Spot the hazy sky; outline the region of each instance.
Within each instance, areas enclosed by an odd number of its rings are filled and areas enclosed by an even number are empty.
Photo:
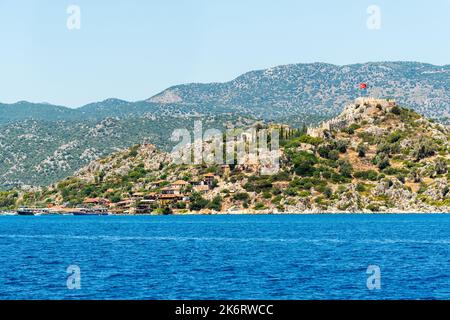
[[[184,0],[109,0],[28,0],[0,0],[0,101],[9,103],[21,100],[59,104],[75,107],[112,97],[135,101],[147,98],[172,85],[190,82],[228,81],[245,72],[288,63],[323,62],[342,64],[372,61],[401,60],[412,60],[442,65],[450,63],[450,0],[326,0]],[[66,11],[69,5],[78,5],[81,11],[81,29],[68,30],[66,23],[69,15]],[[378,5],[381,15],[380,29],[375,30],[367,28],[367,20],[372,15],[366,12],[370,5]]]

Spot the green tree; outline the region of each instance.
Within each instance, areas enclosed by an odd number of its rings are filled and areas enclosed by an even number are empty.
[[[346,178],[351,178],[352,176],[353,168],[351,164],[347,161],[342,161],[339,166],[339,171],[342,176]]]
[[[217,211],[221,211],[222,205],[222,197],[219,195],[218,195],[214,197],[208,205],[208,208]]]
[[[242,192],[234,194],[233,199],[237,201],[248,201],[249,199],[249,194],[244,192]]]
[[[367,148],[363,143],[362,143],[357,146],[358,157],[362,157],[361,158],[366,156]]]
[[[316,157],[312,154],[308,153],[304,151],[301,151],[293,156],[292,161],[294,166],[294,170],[297,175],[307,175],[305,176],[311,175],[314,173],[314,169],[315,163],[316,165],[318,161]]]
[[[193,193],[191,197],[191,200],[190,209],[194,211],[198,211],[203,209],[207,207],[209,203],[209,201],[205,199],[198,193]]]

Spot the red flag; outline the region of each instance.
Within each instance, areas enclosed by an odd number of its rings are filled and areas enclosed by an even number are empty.
[[[360,83],[360,89],[364,90],[367,89],[367,84],[365,83]]]

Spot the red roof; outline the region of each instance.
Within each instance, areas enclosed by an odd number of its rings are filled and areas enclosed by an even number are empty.
[[[187,185],[188,183],[186,181],[182,180],[177,180],[179,181],[175,181],[175,182],[171,184],[174,185]]]
[[[86,199],[82,202],[85,203],[92,203],[92,204],[96,203],[105,202],[109,202],[109,200],[101,198],[84,198]]]

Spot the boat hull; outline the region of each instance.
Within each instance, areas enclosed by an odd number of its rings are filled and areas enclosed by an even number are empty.
[[[21,210],[17,211],[17,215],[24,216],[34,216],[35,214],[33,212],[29,211],[19,211]]]
[[[76,212],[72,212],[72,215],[79,216],[105,216],[110,214],[107,213],[92,213]]]

